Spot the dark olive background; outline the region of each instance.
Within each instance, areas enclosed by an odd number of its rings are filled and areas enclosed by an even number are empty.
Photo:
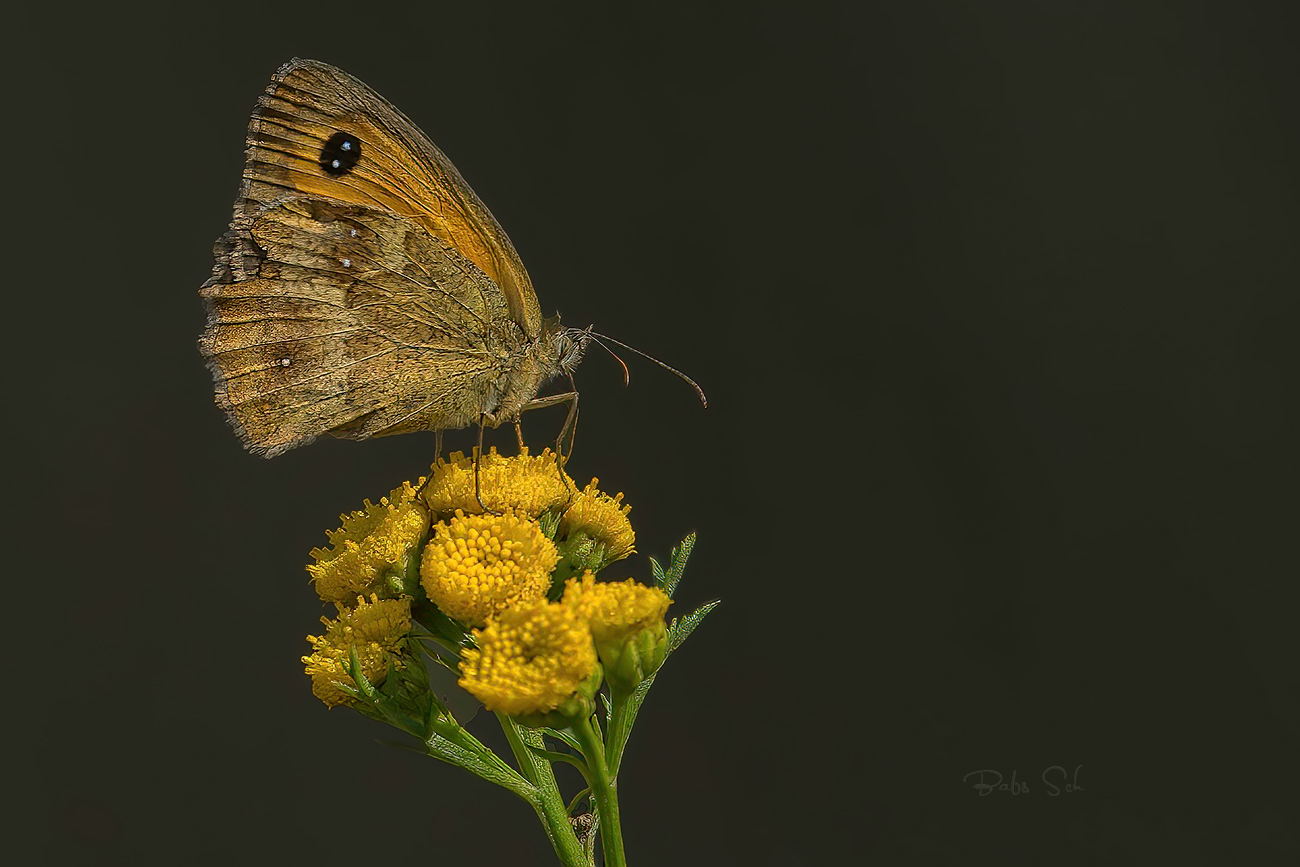
[[[641,553],[608,574],[640,577],[690,530],[700,534],[678,608],[721,596],[723,604],[663,672],[637,728],[620,782],[633,864],[1287,864],[1298,852],[1300,701],[1296,678],[1296,312],[1300,131],[1293,15],[1253,3],[852,3],[793,12],[794,4],[646,4],[622,9],[425,3],[258,4],[17,14],[11,21],[6,203],[23,239],[7,259],[11,504],[26,516],[10,541],[10,620],[36,630],[8,656],[10,705],[39,731],[9,744],[10,762],[35,775],[29,828],[50,864],[545,863],[552,857],[531,811],[510,796],[454,768],[373,742],[395,732],[312,698],[298,659],[321,614],[302,567],[340,515],[426,468],[433,437],[419,434],[358,444],[327,439],[269,462],[246,455],[216,408],[195,344],[204,316],[198,294],[238,185],[247,115],[276,66],[294,55],[321,58],[360,76],[408,114],[445,150],[511,234],[547,311],[600,329],[690,372],[711,396],[703,411],[682,383],[628,354],[632,387],[598,350],[579,369],[583,411],[572,473],[628,495]],[[968,774],[985,768],[1030,789],[979,797]],[[1059,765],[1084,788],[1052,798],[1041,774]],[[526,421],[539,446],[561,421],[551,410]]]

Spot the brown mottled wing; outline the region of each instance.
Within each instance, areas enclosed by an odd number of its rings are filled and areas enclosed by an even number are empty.
[[[356,439],[415,430],[462,428],[493,407],[503,354],[523,343],[522,333],[508,317],[508,301],[498,288],[474,263],[417,221],[386,211],[332,200],[291,197],[235,218],[231,235],[248,240],[225,257],[226,280],[212,279],[201,291],[209,307],[209,322],[199,345],[216,379],[217,397],[248,448],[269,458],[324,433]],[[505,320],[515,337],[504,341],[488,323]]]
[[[430,234],[457,249],[500,287],[512,319],[530,339],[538,337],[542,315],[530,280],[508,236],[451,163],[409,119],[364,83],[339,69],[317,61],[294,59],[278,70],[253,113],[248,131],[244,183],[235,208],[236,216],[252,212],[287,195],[304,195],[389,210],[421,224]],[[360,159],[353,168],[335,177],[322,167],[322,151],[337,132],[355,136],[360,142]]]

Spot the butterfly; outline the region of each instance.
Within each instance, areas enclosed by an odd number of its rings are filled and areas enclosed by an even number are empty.
[[[277,71],[250,118],[243,178],[229,228],[215,245],[213,275],[199,289],[209,315],[199,346],[215,380],[216,399],[248,450],[270,458],[325,434],[356,440],[420,430],[436,431],[515,422],[524,409],[570,403],[566,429],[576,418],[577,390],[538,399],[541,385],[560,374],[571,377],[591,337],[591,330],[561,327],[558,317],[543,318],[531,280],[505,232],[443,153],[409,119],[364,83],[330,64],[295,58]]]

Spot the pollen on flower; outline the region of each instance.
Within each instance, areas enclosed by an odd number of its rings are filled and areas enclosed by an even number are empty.
[[[342,527],[328,534],[329,547],[310,552],[316,562],[306,567],[322,600],[344,605],[358,595],[373,593],[389,596],[401,592],[385,584],[386,576],[403,574],[428,530],[429,518],[425,505],[416,497],[415,490],[408,481],[375,504],[367,500],[364,509],[342,517]]]
[[[355,646],[363,675],[374,684],[382,684],[391,665],[400,668],[406,665],[399,652],[402,640],[411,629],[410,599],[382,600],[373,594],[370,601],[358,596],[355,608],[342,610],[338,619],[321,618],[326,628],[322,636],[307,636],[314,652],[301,658],[311,679],[313,693],[329,707],[355,703],[353,698],[340,685],[356,686],[347,669],[350,662],[351,650]]]
[[[420,572],[422,584],[430,600],[447,614],[469,625],[481,626],[493,615],[512,605],[542,599],[552,583],[550,575],[559,557],[554,545],[544,534],[536,522],[512,511],[499,515],[466,515],[458,509],[451,520],[437,524],[423,554]]]
[[[606,546],[605,563],[613,562],[624,558],[634,552],[635,535],[627,516],[632,506],[622,504],[622,493],[612,497],[597,488],[598,479],[593,478],[563,514],[560,525],[560,535],[567,536],[581,532]]]
[[[574,484],[557,465],[556,456],[548,449],[536,456],[529,455],[526,448],[519,455],[512,457],[501,456],[494,447],[479,460],[479,489],[484,503],[490,511],[503,512],[508,509],[535,518],[547,509],[565,504],[572,495]],[[439,458],[430,470],[430,480],[423,492],[423,500],[433,512],[447,516],[459,509],[467,514],[483,513],[475,493],[475,475],[473,458],[456,451],[447,459]]]
[[[597,656],[585,619],[571,606],[542,600],[508,608],[490,620],[486,628],[473,630],[478,646],[462,653],[460,685],[480,700],[488,710],[512,715],[546,713],[558,707],[577,691],[597,669]]]
[[[592,634],[598,644],[617,640],[645,629],[660,626],[671,600],[662,590],[642,585],[630,578],[622,582],[599,582],[589,572],[580,578],[569,579],[562,602],[571,606],[588,620]]]

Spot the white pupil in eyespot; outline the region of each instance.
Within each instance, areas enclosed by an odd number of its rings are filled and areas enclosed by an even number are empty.
[[[338,169],[336,168],[340,168],[341,164],[340,160],[334,159],[332,162],[332,167]]]
[[[352,264],[351,260],[345,257],[342,261],[342,265],[346,268],[350,268]]]
[[[340,146],[341,150],[345,151],[350,151],[352,148],[352,143],[348,141],[344,141]]]

